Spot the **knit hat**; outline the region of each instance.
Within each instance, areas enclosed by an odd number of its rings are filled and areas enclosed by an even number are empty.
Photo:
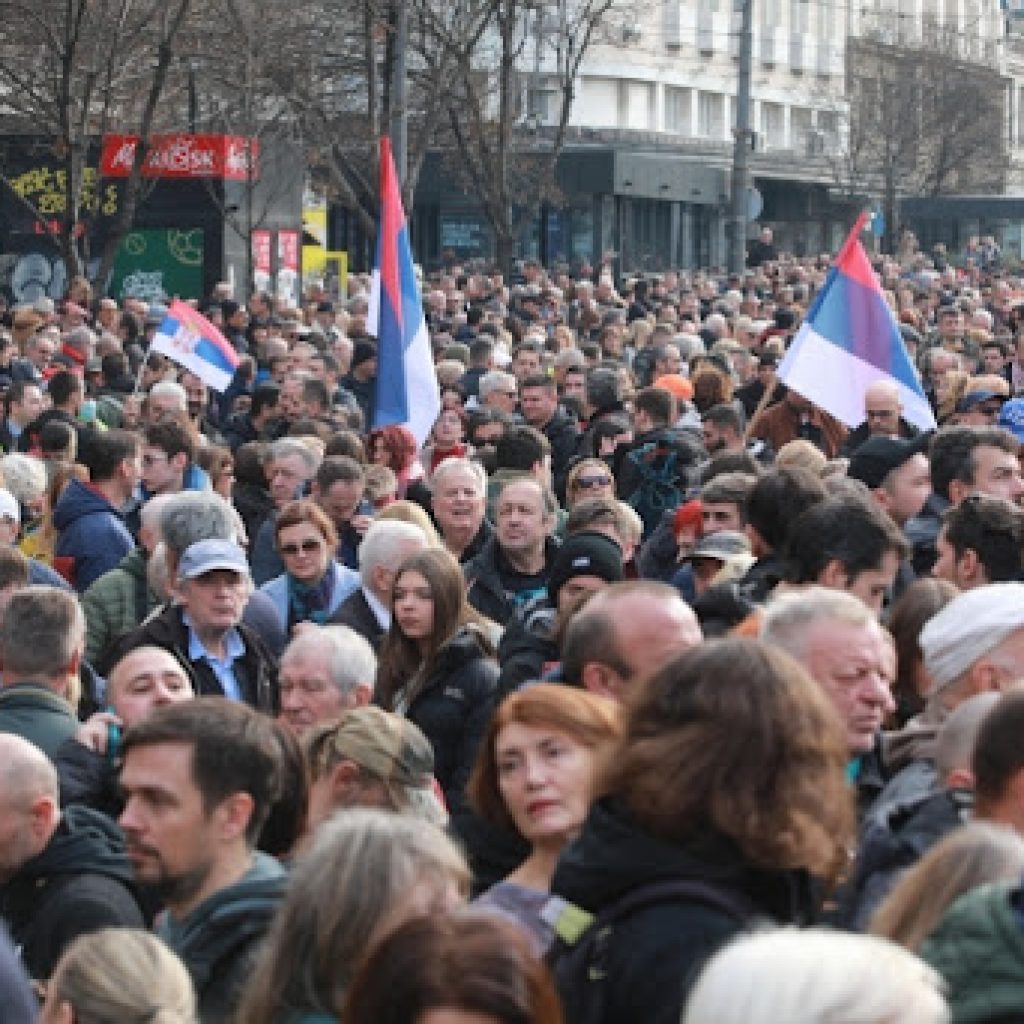
[[[679,400],[688,401],[693,398],[693,386],[691,382],[680,374],[666,374],[657,378],[653,383],[654,387],[667,391]]]
[[[555,557],[549,577],[548,592],[551,603],[557,605],[559,591],[566,582],[577,576],[596,576],[611,583],[623,580],[622,551],[618,545],[606,535],[595,532],[581,532],[567,537]]]
[[[920,634],[919,644],[923,654],[925,668],[934,683],[930,696],[939,693],[960,678],[972,665],[999,645],[1018,630],[1024,630],[1024,583],[998,583],[975,588],[958,595],[926,623]]]

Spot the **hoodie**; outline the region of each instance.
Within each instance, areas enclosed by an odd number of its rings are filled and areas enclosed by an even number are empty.
[[[251,971],[258,946],[269,927],[286,889],[287,875],[275,859],[256,851],[250,868],[238,882],[215,893],[204,901],[181,921],[176,921],[167,913],[158,925],[156,932],[182,960],[189,971],[198,997],[200,1021],[204,1024],[230,1020],[241,996],[242,983]]]
[[[104,815],[85,807],[68,807],[48,844],[40,853],[23,864],[15,876],[0,889],[0,915],[7,923],[29,975],[36,979],[47,979],[67,946],[78,936],[106,927],[146,927],[134,893],[132,869],[124,853],[124,838],[118,826]]]
[[[114,507],[104,496],[91,485],[72,479],[55,506],[53,520],[59,534],[54,551],[54,566],[82,593],[100,576],[118,566],[121,561],[135,546],[131,534]]]

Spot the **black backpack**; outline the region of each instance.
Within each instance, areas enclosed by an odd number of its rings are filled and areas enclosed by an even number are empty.
[[[684,497],[681,487],[681,471],[678,453],[672,443],[665,440],[646,442],[640,447],[629,452],[626,457],[639,476],[639,483],[627,499],[627,503],[637,512],[643,523],[643,537],[647,538],[657,526],[666,510],[678,508]]]
[[[562,1003],[566,1024],[602,1024],[605,1020],[607,956],[616,925],[647,907],[668,902],[695,903],[711,907],[745,925],[757,914],[755,907],[741,893],[699,880],[674,879],[641,885],[605,907],[595,916],[572,904],[563,904],[553,923],[556,937],[546,959],[553,972]]]

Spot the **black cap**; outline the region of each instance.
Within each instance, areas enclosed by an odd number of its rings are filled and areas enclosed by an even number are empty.
[[[850,478],[860,480],[872,489],[881,486],[886,476],[909,460],[914,454],[926,452],[930,442],[930,434],[921,434],[914,438],[907,440],[879,436],[869,438],[854,451],[848,467],[847,474]]]
[[[596,576],[611,583],[623,580],[622,550],[616,542],[602,533],[586,531],[568,536],[559,549],[553,561],[548,584],[548,593],[552,603],[557,604],[558,594],[563,585],[570,579],[579,576]]]

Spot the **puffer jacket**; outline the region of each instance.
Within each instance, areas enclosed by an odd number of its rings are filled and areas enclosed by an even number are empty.
[[[139,626],[160,601],[148,584],[145,551],[136,548],[123,558],[119,565],[96,580],[82,596],[81,601],[87,624],[86,641],[86,658],[105,676],[110,669],[106,656],[120,636]]]
[[[493,711],[497,688],[498,667],[479,631],[473,626],[460,629],[441,651],[436,670],[416,691],[406,711],[406,717],[420,728],[432,745],[435,759],[435,776],[443,791],[450,813],[454,819],[468,810],[464,792],[480,744]]]
[[[946,913],[937,929],[922,945],[921,956],[943,976],[948,986],[953,1024],[1024,1024],[1024,890],[1016,883],[995,883],[974,889],[960,897]]]

